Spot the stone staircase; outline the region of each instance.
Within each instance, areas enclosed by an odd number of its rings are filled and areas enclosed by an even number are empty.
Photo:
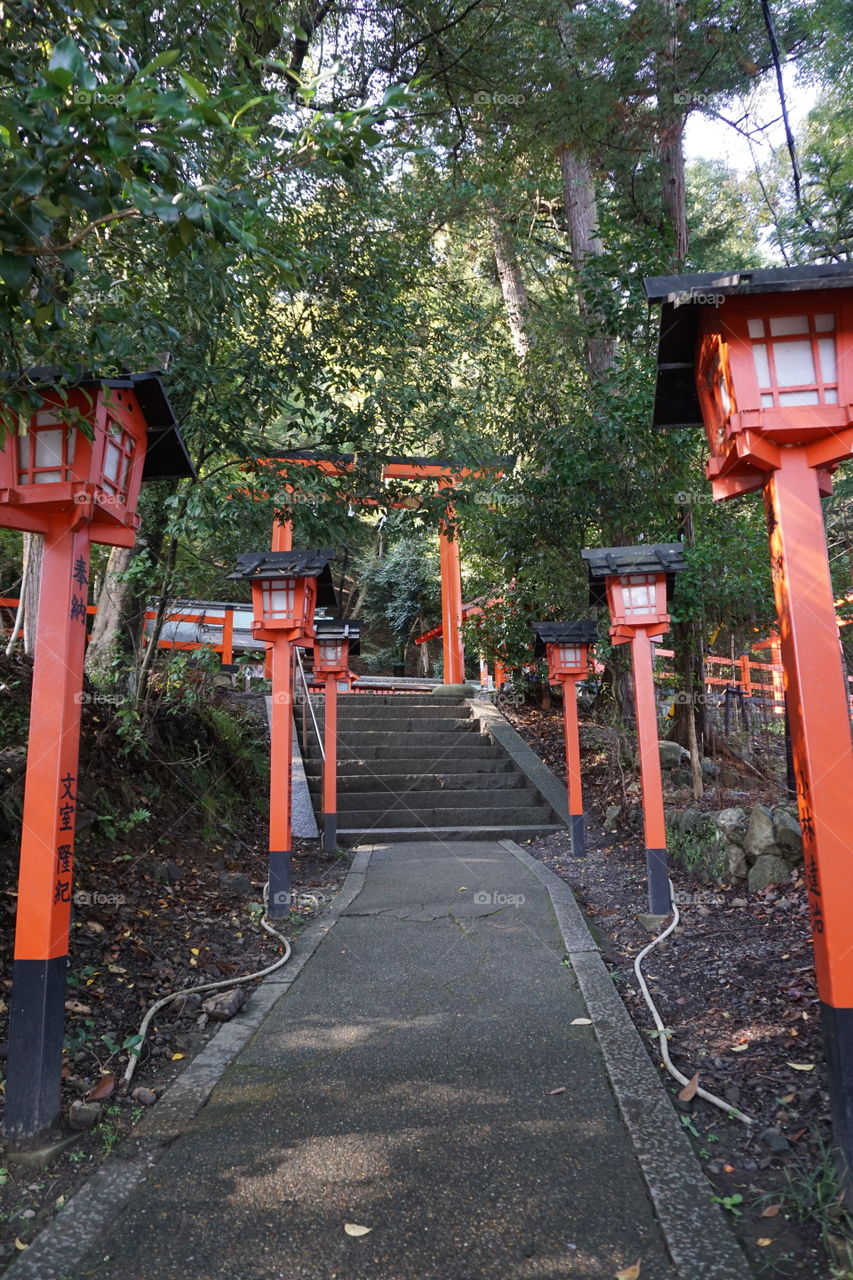
[[[483,733],[464,698],[423,694],[375,694],[351,693],[338,696],[338,844],[389,842],[437,838],[449,840],[501,838],[526,839],[564,828],[558,816],[504,749]],[[304,747],[304,764],[316,812],[320,806],[322,761],[310,714],[297,704],[296,721]],[[324,698],[312,696],[315,714],[322,734]],[[301,734],[303,712],[308,716],[308,736]]]

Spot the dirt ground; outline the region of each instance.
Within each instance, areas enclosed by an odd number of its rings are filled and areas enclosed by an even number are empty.
[[[573,859],[567,832],[534,841],[529,850],[572,885],[625,1003],[674,1101],[717,1197],[759,1275],[781,1280],[850,1275],[848,1255],[849,1221],[837,1207],[830,1152],[830,1120],[807,902],[802,877],[796,874],[789,884],[750,895],[742,884],[716,883],[673,862],[671,872],[681,918],[675,933],[643,961],[643,972],[669,1036],[668,1045],[673,1064],[685,1075],[751,1116],[752,1126],[734,1120],[701,1099],[679,1101],[680,1085],[665,1072],[650,1015],[634,972],[634,958],[653,938],[636,920],[647,908],[643,835],[621,823],[613,834],[602,830],[603,813],[619,797],[605,734],[590,724],[582,725],[589,852],[585,859]],[[557,710],[510,711],[514,725],[557,772],[563,774],[562,717]],[[714,787],[703,803],[714,809],[772,799],[772,786],[745,773],[734,788]]]

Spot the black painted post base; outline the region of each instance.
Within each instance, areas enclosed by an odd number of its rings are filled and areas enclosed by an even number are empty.
[[[672,910],[672,905],[669,881],[667,850],[663,849],[646,849],[646,856],[648,883],[649,914],[662,916],[670,914]]]
[[[586,840],[585,817],[582,813],[578,815],[570,815],[570,826],[572,855],[575,857],[583,857],[586,853]]]
[[[268,893],[267,915],[271,920],[287,918],[291,907],[291,851],[269,851],[268,878],[269,882]]]
[[[66,994],[67,955],[49,960],[14,960],[10,1013],[4,1133],[11,1140],[31,1138],[49,1128],[58,1119],[61,1109],[60,1086],[64,1032],[64,1005]]]
[[[833,1007],[821,1002],[821,1013],[829,1089],[832,1113],[833,1141],[840,1165],[839,1172],[844,1189],[847,1208],[853,1207],[853,1009]]]
[[[337,814],[327,814],[324,815],[323,828],[323,838],[322,842],[323,852],[329,854],[335,851],[337,843]]]

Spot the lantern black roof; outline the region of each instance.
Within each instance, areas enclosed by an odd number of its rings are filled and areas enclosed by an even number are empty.
[[[349,641],[349,651],[351,656],[359,656],[360,649],[361,620],[356,619],[344,620],[337,618],[317,618],[315,625],[315,632],[318,639],[345,639]]]
[[[587,563],[590,586],[590,603],[597,605],[606,603],[606,577],[632,573],[659,573],[663,571],[667,574],[668,596],[672,592],[675,573],[687,567],[683,543],[641,544],[629,547],[591,548],[582,550],[581,555]]]
[[[577,620],[569,622],[547,621],[535,623],[534,628],[537,637],[534,652],[534,658],[541,658],[545,656],[547,643],[568,644],[592,644],[598,639],[598,623],[594,620]]]
[[[26,369],[15,381],[22,384],[27,383],[36,391],[56,390],[59,386],[68,389],[76,386],[86,388],[107,387],[134,391],[147,423],[147,447],[142,480],[165,478],[193,478],[197,474],[180,433],[178,424],[159,374],[155,370],[114,378],[97,378],[82,371],[70,378],[54,366],[39,366]],[[13,378],[9,371],[0,371],[0,378]]]
[[[695,385],[694,365],[700,313],[703,308],[721,306],[719,299],[738,295],[792,293],[810,290],[853,288],[853,261],[749,271],[710,272],[645,278],[644,287],[649,303],[661,307],[657,381],[652,424],[659,427],[702,426],[702,416]]]
[[[338,605],[329,564],[336,554],[333,548],[246,553],[237,556],[238,568],[228,576],[229,580],[251,580],[261,578],[317,578],[317,608],[335,611]]]

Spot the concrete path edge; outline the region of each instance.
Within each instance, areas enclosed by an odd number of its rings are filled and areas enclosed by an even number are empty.
[[[71,1198],[52,1221],[43,1228],[26,1251],[3,1271],[3,1280],[64,1280],[91,1248],[93,1240],[122,1209],[138,1185],[146,1179],[167,1147],[190,1125],[231,1063],[257,1030],[277,1000],[287,991],[332,927],[362,891],[372,849],[357,850],[343,884],[326,912],[316,918],[298,939],[289,963],[257,984],[247,1007],[218,1031],[134,1129],[132,1133]]]
[[[629,1133],[673,1263],[684,1280],[753,1280],[754,1275],[720,1208],[712,1200],[712,1190],[660,1078],[605,965],[568,883],[511,840],[500,840],[499,844],[513,854],[546,888],[595,1031],[618,1107]]]
[[[570,828],[571,822],[568,810],[566,786],[539,757],[514,728],[498,708],[487,698],[474,698],[465,700],[479,722],[481,731],[502,747],[551,807],[561,822]]]

